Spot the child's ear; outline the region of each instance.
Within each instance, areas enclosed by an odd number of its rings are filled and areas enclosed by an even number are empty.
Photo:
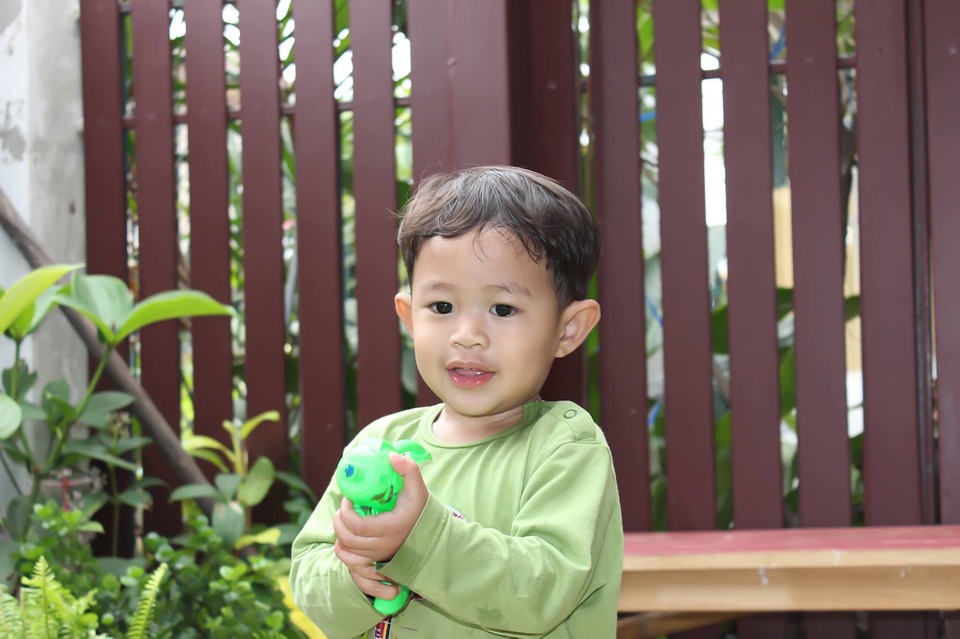
[[[561,313],[561,323],[563,330],[557,348],[555,357],[560,358],[569,354],[579,347],[599,321],[601,314],[599,303],[594,299],[572,301]]]
[[[395,297],[395,308],[398,316],[411,336],[413,335],[412,312],[412,299],[410,294],[404,293],[398,293]]]

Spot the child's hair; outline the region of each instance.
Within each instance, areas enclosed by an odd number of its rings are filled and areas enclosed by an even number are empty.
[[[590,279],[598,264],[601,247],[599,227],[596,219],[577,197],[553,180],[533,171],[509,166],[486,166],[433,175],[423,180],[414,195],[403,209],[398,235],[398,239],[408,275],[412,281],[416,259],[423,241],[432,237],[451,238],[488,229],[502,230],[515,237],[536,263],[543,261],[552,278],[559,305],[563,307],[573,301],[587,298]]]

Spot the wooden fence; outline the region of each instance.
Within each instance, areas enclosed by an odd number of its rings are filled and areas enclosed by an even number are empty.
[[[397,207],[396,108],[410,108],[414,176],[475,164],[512,163],[543,171],[584,195],[602,221],[606,237],[596,291],[604,310],[595,362],[582,353],[561,361],[544,394],[588,401],[587,384],[598,387],[600,421],[613,447],[627,529],[646,530],[654,525],[647,362],[642,170],[639,94],[655,91],[663,324],[663,471],[667,527],[680,531],[716,527],[719,463],[730,463],[734,526],[774,529],[786,525],[780,436],[785,393],[795,391],[798,495],[795,525],[850,526],[857,518],[851,494],[851,465],[863,468],[863,518],[866,525],[960,523],[960,250],[960,184],[955,167],[960,153],[960,7],[950,0],[860,0],[855,7],[855,53],[838,53],[835,0],[788,0],[783,15],[788,53],[771,61],[767,2],[719,1],[721,68],[704,72],[701,0],[655,0],[651,16],[657,73],[648,79],[638,61],[638,5],[630,1],[592,0],[589,7],[589,49],[583,61],[572,3],[555,0],[408,0],[404,31],[413,46],[410,98],[395,98],[391,57],[395,4],[389,0],[353,0],[348,7],[354,97],[348,103],[334,96],[334,44],[346,0],[297,1],[293,6],[296,61],[295,103],[282,101],[276,1],[225,3],[239,11],[239,87],[227,86],[223,0],[81,0],[89,271],[132,278],[141,296],[178,287],[177,166],[175,133],[185,128],[188,139],[190,285],[230,302],[230,201],[242,199],[243,353],[233,353],[230,324],[221,318],[191,324],[195,430],[220,438],[220,420],[233,418],[233,362],[242,354],[248,416],[288,405],[281,124],[290,119],[295,157],[296,246],[298,262],[301,473],[315,490],[323,490],[347,439],[348,385],[356,390],[358,424],[402,407],[401,336],[390,302],[398,287],[394,213]],[[711,77],[723,80],[728,282],[725,338],[729,347],[730,460],[717,462],[717,315],[708,286],[702,83]],[[855,140],[859,211],[859,316],[862,327],[863,415],[862,462],[848,435],[845,278],[846,209],[838,69],[856,80]],[[787,80],[795,364],[783,363],[775,273],[771,79]],[[142,381],[171,424],[181,423],[181,336],[173,323],[143,331],[137,352]],[[343,113],[352,113],[352,193],[355,198],[357,347],[354,385],[344,355],[341,126]],[[939,627],[958,638],[960,631],[932,615],[870,616],[871,637],[935,637]],[[803,624],[809,637],[854,637],[852,615],[808,615]],[[288,468],[288,437],[283,428],[260,428],[250,448]],[[227,131],[238,120],[242,137],[242,196],[230,187]],[[171,69],[171,9],[183,11],[185,68]],[[740,623],[740,637],[787,636],[784,619]],[[176,522],[159,502],[146,523],[160,531]],[[135,108],[127,108],[126,65],[131,65]],[[785,367],[795,379],[793,391],[781,390]],[[162,460],[152,457],[147,472],[164,475]],[[185,90],[185,109],[172,107]],[[576,70],[588,61],[588,78]]]

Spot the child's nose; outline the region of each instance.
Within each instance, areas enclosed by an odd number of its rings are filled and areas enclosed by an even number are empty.
[[[452,335],[450,341],[451,346],[469,349],[478,346],[484,349],[488,344],[488,339],[481,320],[463,313]]]

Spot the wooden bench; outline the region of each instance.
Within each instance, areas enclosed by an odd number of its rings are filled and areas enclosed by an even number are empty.
[[[625,540],[624,572],[619,605],[620,613],[643,613],[621,619],[620,639],[658,636],[760,612],[819,611],[960,610],[960,526],[913,526],[828,529],[805,529],[663,533],[627,533]]]

